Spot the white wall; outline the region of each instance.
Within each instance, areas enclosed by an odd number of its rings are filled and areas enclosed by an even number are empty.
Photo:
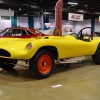
[[[76,22],[75,27],[73,31],[77,33],[78,32],[83,28],[86,27],[91,27],[91,19],[87,19],[89,20],[85,20],[81,22],[82,21]],[[88,30],[88,29],[84,31],[86,32],[90,31]]]
[[[70,29],[74,29],[74,22],[68,22],[64,20],[62,20],[62,30],[66,29],[66,31],[69,31]],[[50,27],[49,29],[51,30],[54,29],[55,25],[55,19],[49,19]]]
[[[95,22],[95,29],[94,27],[95,32],[100,32],[100,24],[98,19],[96,17]]]
[[[34,18],[34,28],[39,29],[41,27],[40,24],[40,18]]]
[[[82,28],[87,27],[91,27],[91,19],[87,19],[87,20],[75,22],[75,21],[62,20],[62,30],[63,30],[67,29],[65,30],[69,32],[71,28],[73,31],[74,32],[78,33]],[[55,23],[55,19],[49,19],[50,24],[50,26],[51,24],[50,29],[54,29]],[[86,33],[87,32],[90,32],[90,29],[88,29],[83,31]]]
[[[55,19],[53,19],[49,18],[50,28],[48,29],[53,30],[55,26]]]
[[[17,26],[24,27],[28,27],[28,17],[17,17]]]
[[[53,19],[49,18],[49,21],[51,26],[55,26],[55,19]]]
[[[62,20],[62,30],[67,31],[68,31],[69,33],[70,29],[74,30],[75,24],[75,22],[70,21],[66,20]]]
[[[11,18],[9,19],[1,19],[1,15],[0,17],[0,31],[5,30],[3,29],[11,27]]]
[[[14,11],[11,10],[3,10],[3,9],[0,9],[0,31],[4,30],[5,28],[11,27],[11,19],[10,16],[14,16]],[[1,16],[6,16],[6,17],[9,17],[8,19],[2,19]],[[9,18],[10,18],[10,19]]]

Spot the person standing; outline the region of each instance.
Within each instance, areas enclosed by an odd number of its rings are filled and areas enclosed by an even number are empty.
[[[70,31],[71,32],[73,32],[71,28]]]
[[[54,36],[60,36],[60,32],[58,28],[56,27],[55,26],[53,33]]]

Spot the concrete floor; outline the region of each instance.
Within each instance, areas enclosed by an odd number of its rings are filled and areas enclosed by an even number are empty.
[[[12,70],[8,72],[1,69],[0,70],[0,100],[100,100],[100,67],[99,65],[95,65],[89,60],[90,61],[80,62],[82,63],[72,64],[67,67],[69,68],[62,67],[64,68],[59,68],[54,70],[50,77],[45,79],[39,80],[34,79],[31,75],[29,71],[29,68],[25,66],[18,66],[18,65]],[[19,64],[23,64],[23,62],[19,62]]]

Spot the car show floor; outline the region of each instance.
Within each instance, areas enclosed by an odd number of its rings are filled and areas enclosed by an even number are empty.
[[[66,65],[68,66],[63,65],[58,68],[55,68],[55,69],[49,78],[38,80],[31,76],[28,65],[23,62],[20,61],[17,63],[24,66],[21,66],[17,65],[13,70],[9,71],[5,71],[1,69],[0,70],[0,100],[100,100],[100,65],[96,65],[89,59],[76,63]]]

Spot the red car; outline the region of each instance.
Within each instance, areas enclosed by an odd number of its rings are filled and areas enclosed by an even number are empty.
[[[35,37],[44,36],[48,36],[39,31],[32,28],[25,28],[19,27],[21,28],[7,28],[1,32],[0,33],[0,37],[6,38],[10,37],[11,38],[28,38]]]

